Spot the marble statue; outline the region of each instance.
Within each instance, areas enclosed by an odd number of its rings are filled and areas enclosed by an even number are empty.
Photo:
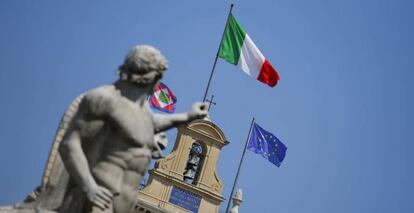
[[[166,145],[166,139],[164,131],[176,126],[188,123],[193,120],[202,118],[207,115],[207,106],[203,103],[195,103],[188,112],[173,114],[153,114],[148,105],[147,96],[152,94],[167,69],[167,60],[156,48],[146,45],[137,45],[130,50],[118,71],[119,78],[115,83],[98,87],[78,96],[72,103],[62,118],[48,162],[41,186],[31,193],[25,201],[13,207],[16,209],[36,209],[32,212],[110,212],[119,213],[132,211],[137,200],[138,186],[142,177],[146,171],[151,158],[162,158],[162,150]]]
[[[238,189],[238,191],[236,193],[235,197],[232,198],[233,202],[233,206],[230,210],[230,213],[239,213],[239,208],[243,200],[243,196],[242,189]]]

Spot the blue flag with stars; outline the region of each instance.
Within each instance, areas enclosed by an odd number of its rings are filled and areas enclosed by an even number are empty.
[[[250,137],[247,149],[261,155],[263,157],[272,163],[279,167],[280,167],[282,161],[284,160],[287,148],[277,137],[272,134],[273,133],[268,132],[258,125],[259,124],[254,123],[252,128],[252,132]]]

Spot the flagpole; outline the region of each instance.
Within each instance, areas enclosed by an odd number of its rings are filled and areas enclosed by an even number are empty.
[[[251,133],[255,118],[253,116],[251,123],[248,135],[246,139],[245,145],[243,151],[239,164],[235,179],[233,185],[232,190],[230,196],[228,200],[228,202],[225,213],[228,213],[231,201],[234,191],[238,178],[240,171],[241,167],[244,157],[246,150],[247,145],[250,138]]]
[[[221,38],[219,47],[217,51],[217,53],[215,57],[214,63],[210,74],[208,82],[203,99],[203,102],[205,102],[211,82],[215,69],[218,58],[219,53],[222,41],[225,34],[225,32],[229,18],[233,8],[234,4],[231,4],[227,19],[225,27]]]

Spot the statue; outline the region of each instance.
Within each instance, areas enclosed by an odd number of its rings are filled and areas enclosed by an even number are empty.
[[[235,196],[232,198],[233,202],[233,207],[231,208],[230,213],[238,213],[239,211],[240,204],[241,204],[243,200],[243,196],[242,189],[238,189],[238,191],[237,191]]]
[[[14,208],[64,212],[129,212],[133,210],[137,197],[140,180],[146,171],[151,158],[161,158],[161,149],[166,147],[166,141],[164,131],[171,128],[207,116],[207,106],[202,103],[195,103],[187,113],[169,114],[153,114],[147,103],[147,96],[152,94],[167,68],[167,61],[161,53],[153,47],[146,45],[137,45],[130,50],[118,71],[119,78],[115,83],[98,87],[78,96],[69,107],[63,117],[55,139],[42,184],[22,203]]]

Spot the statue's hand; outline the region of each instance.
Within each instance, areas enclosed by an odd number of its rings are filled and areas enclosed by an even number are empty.
[[[152,159],[158,159],[163,158],[163,155],[162,150],[163,150],[167,147],[168,141],[167,137],[165,132],[160,132],[154,135],[154,146],[152,150]]]
[[[90,201],[96,206],[102,210],[108,209],[110,206],[112,201],[113,195],[109,190],[104,187],[96,185],[95,187],[91,187],[91,188],[87,190],[87,197],[89,201]]]
[[[188,112],[188,117],[189,121],[191,121],[197,119],[204,118],[208,113],[208,105],[205,103],[197,102],[193,104],[191,108]]]

